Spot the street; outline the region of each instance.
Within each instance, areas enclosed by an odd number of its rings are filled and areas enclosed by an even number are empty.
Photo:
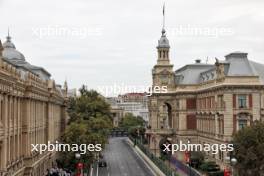
[[[98,176],[154,176],[154,175],[150,170],[148,167],[140,157],[134,151],[132,147],[126,142],[127,138],[125,137],[117,137],[113,138],[110,138],[105,150],[103,153],[105,159],[107,163],[107,167],[99,167],[98,170]],[[93,176],[97,176],[97,168],[98,167],[94,168]]]

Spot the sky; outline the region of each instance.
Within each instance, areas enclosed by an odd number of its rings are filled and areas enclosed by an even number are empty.
[[[156,45],[161,35],[162,21],[162,12],[163,0],[57,0],[28,0],[24,1],[18,0],[0,0],[0,39],[4,42],[9,26],[11,38],[17,49],[24,54],[29,63],[43,67],[50,72],[58,84],[62,84],[66,78],[70,88],[78,88],[84,84],[93,89],[98,89],[98,86],[126,85],[131,86],[151,86],[151,70],[157,59]],[[200,59],[204,62],[214,63],[215,57],[224,60],[224,56],[234,51],[241,51],[249,53],[248,58],[257,62],[264,63],[264,1],[258,0],[165,0],[165,26],[171,47],[170,58],[175,70],[189,63],[194,63],[194,59]]]

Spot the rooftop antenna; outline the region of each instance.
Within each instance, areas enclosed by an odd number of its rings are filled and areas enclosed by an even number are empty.
[[[206,59],[206,64],[207,64],[209,60],[208,55]]]
[[[166,31],[165,30],[165,3],[164,1],[163,8],[163,21],[162,32],[162,36],[165,36]]]

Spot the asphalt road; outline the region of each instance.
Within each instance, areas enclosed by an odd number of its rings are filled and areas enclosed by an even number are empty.
[[[108,166],[106,167],[99,167],[98,170],[98,176],[155,176],[146,165],[142,159],[137,155],[133,149],[126,141],[127,138],[123,137],[114,137],[116,138],[111,138],[109,139],[109,143],[106,147],[105,151],[103,153]],[[92,176],[97,176],[97,168],[94,168],[94,175]]]

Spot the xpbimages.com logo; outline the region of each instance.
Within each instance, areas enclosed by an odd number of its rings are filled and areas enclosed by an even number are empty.
[[[184,152],[187,151],[195,151],[208,152],[212,152],[212,154],[216,154],[222,151],[222,152],[226,152],[226,151],[230,152],[234,150],[234,148],[233,144],[205,144],[191,144],[188,140],[188,143],[186,144],[181,141],[180,140],[179,144],[163,144],[163,148],[164,146],[163,152],[165,152],[173,154],[178,151]]]
[[[116,96],[127,93],[127,92],[134,93],[141,92],[145,92],[146,94],[146,96],[150,96],[154,93],[167,93],[168,91],[168,87],[166,86],[152,86],[134,85],[127,85],[123,83],[119,84],[114,83],[113,85],[107,85],[97,86],[96,90],[101,94],[107,97],[112,96]]]
[[[45,152],[46,151],[67,152],[71,152],[69,151],[78,152],[81,154],[86,154],[87,151],[91,152],[96,151],[94,152],[98,152],[102,151],[102,145],[100,144],[69,144],[59,143],[57,140],[55,143],[51,143],[49,140],[47,144],[31,144],[31,151],[34,152],[38,152],[41,154]]]

